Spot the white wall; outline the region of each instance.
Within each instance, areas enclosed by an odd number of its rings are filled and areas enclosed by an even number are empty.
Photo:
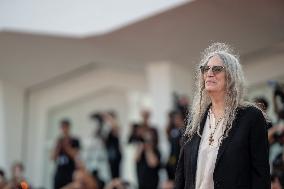
[[[284,75],[284,54],[278,53],[280,54],[275,54],[270,56],[260,57],[256,57],[246,62],[245,63],[243,67],[245,74],[245,75],[248,80],[248,85],[251,86],[259,84],[265,82],[270,79],[273,79],[281,77]]]
[[[6,134],[6,138],[7,150],[6,148],[7,163],[9,166],[15,161],[22,161],[23,139],[27,136],[23,136],[25,135],[24,128],[24,114],[23,116],[24,110],[24,89],[22,89],[9,83],[5,82],[4,85],[4,100],[5,114]]]
[[[195,71],[194,67],[190,66],[181,65],[177,64],[173,64],[172,73],[172,84],[173,90],[179,94],[186,95],[189,97],[192,97],[194,93],[193,89],[194,87],[194,83]],[[192,100],[191,98],[190,100]]]
[[[24,131],[23,128],[24,94],[24,90],[21,88],[10,83],[5,81],[1,81],[0,86],[0,139],[1,146],[0,153],[0,167],[3,167],[8,175],[10,175],[10,168],[12,164],[16,161],[22,161],[22,152],[23,148],[22,144]]]

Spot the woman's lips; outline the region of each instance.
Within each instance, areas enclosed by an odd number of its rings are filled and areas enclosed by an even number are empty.
[[[214,81],[206,81],[206,83],[213,84],[217,83]]]

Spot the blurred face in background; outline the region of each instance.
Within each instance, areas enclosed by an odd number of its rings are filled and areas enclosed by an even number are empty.
[[[150,112],[147,110],[143,110],[141,113],[141,114],[143,121],[144,123],[145,121],[145,123],[149,121],[150,117]]]
[[[17,163],[18,164],[13,165],[12,170],[12,176],[17,179],[22,179],[23,178],[24,170],[22,165]]]
[[[184,122],[183,117],[181,113],[176,113],[173,117],[175,127],[180,127],[184,126]]]
[[[62,123],[61,128],[63,136],[69,136],[70,132],[70,125],[66,124],[67,123]]]
[[[6,183],[6,181],[5,176],[3,171],[1,169],[0,174],[0,189],[4,188],[4,187]]]
[[[116,125],[117,124],[116,119],[116,115],[111,113],[105,113],[103,116],[105,122],[109,125]]]

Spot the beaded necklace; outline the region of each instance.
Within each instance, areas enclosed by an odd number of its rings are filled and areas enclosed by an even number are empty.
[[[218,119],[216,124],[215,125],[214,130],[213,128],[213,133],[212,131],[211,120],[210,116],[211,118],[211,110],[208,115],[209,117],[209,121],[210,135],[208,140],[209,142],[209,146],[210,146],[212,145],[214,141],[214,137],[217,127],[222,120],[223,120],[223,116]]]

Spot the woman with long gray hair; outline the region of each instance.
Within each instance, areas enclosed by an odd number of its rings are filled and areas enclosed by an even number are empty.
[[[265,115],[259,109],[252,104],[244,101],[244,78],[242,68],[237,57],[228,45],[221,43],[214,43],[207,48],[203,53],[201,62],[198,66],[196,86],[197,87],[193,102],[192,110],[189,123],[184,134],[187,139],[181,150],[178,164],[176,172],[175,185],[175,189],[235,189],[239,188],[248,189],[266,189],[270,188],[270,179],[268,155],[268,146]]]

